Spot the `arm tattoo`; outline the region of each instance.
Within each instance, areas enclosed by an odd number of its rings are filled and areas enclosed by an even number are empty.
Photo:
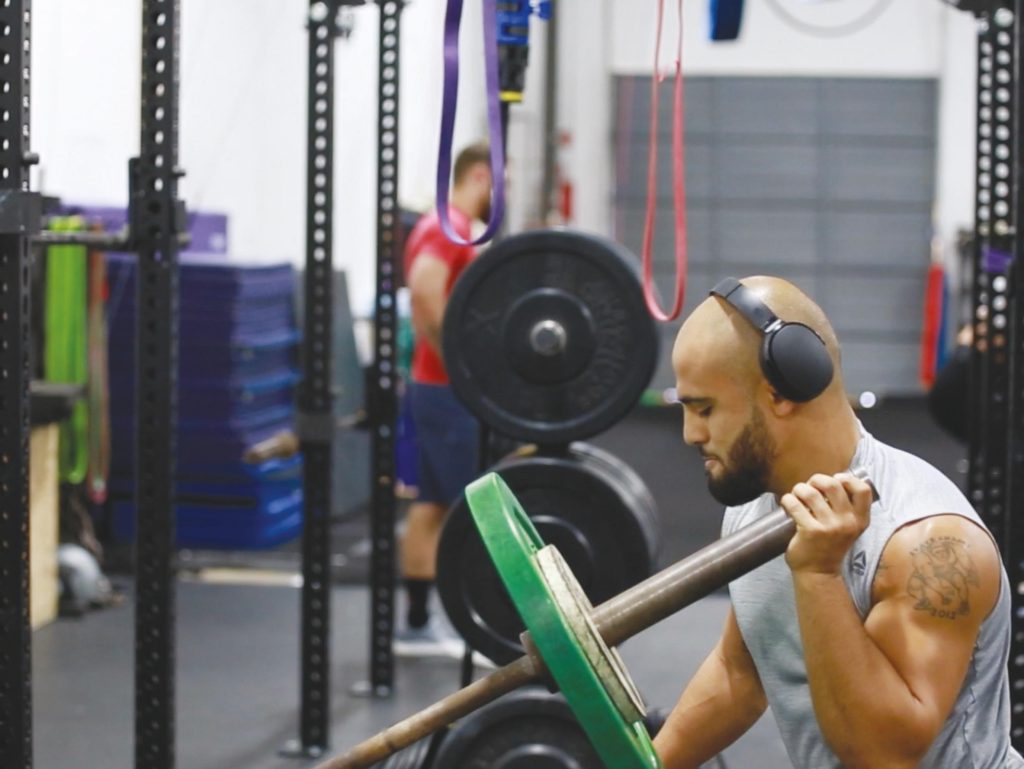
[[[930,613],[934,617],[953,620],[970,612],[969,586],[979,586],[980,582],[978,573],[969,554],[969,546],[961,540],[953,537],[935,537],[927,540],[911,552],[913,571],[908,582],[907,593],[917,601],[914,609]]]

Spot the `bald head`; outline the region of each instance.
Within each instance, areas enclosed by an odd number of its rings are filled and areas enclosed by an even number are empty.
[[[763,380],[759,362],[759,352],[763,335],[729,303],[718,297],[710,297],[695,309],[679,331],[673,353],[673,366],[677,373],[693,370],[718,371],[736,386],[752,388]],[[778,277],[754,276],[742,279],[742,284],[784,321],[802,323],[817,333],[824,341],[836,373],[827,392],[843,392],[840,370],[840,348],[834,330],[821,308],[795,285]]]
[[[818,472],[833,474],[849,468],[861,435],[861,427],[847,399],[839,368],[839,347],[834,330],[822,310],[793,284],[777,278],[753,277],[743,279],[742,284],[783,321],[804,324],[820,336],[833,363],[832,381],[821,394],[806,401],[805,397],[812,388],[814,368],[828,374],[821,348],[816,348],[818,362],[799,372],[808,378],[786,395],[766,378],[758,362],[763,336],[730,302],[714,296],[701,303],[685,322],[678,335],[673,354],[679,401],[682,405],[684,442],[701,452],[711,494],[724,505],[741,505],[768,491],[779,497]],[[790,327],[773,340],[773,357],[790,342],[780,342],[781,335],[797,335],[796,348],[807,341],[797,338],[807,330]],[[794,357],[802,364],[803,352]]]

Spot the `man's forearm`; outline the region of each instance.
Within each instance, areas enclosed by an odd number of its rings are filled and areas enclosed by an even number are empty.
[[[759,681],[730,673],[724,661],[716,649],[704,662],[682,695],[654,742],[665,769],[695,769],[715,756],[742,736],[758,719],[767,707]]]
[[[794,573],[797,611],[814,711],[825,739],[848,769],[882,766],[894,768],[916,766],[922,752],[920,735],[927,732],[920,703],[902,678],[867,633],[841,576],[809,573]]]
[[[428,323],[423,326],[422,332],[423,337],[439,357],[443,356],[442,347],[442,329],[441,324]]]
[[[426,342],[430,347],[438,356],[442,356],[442,343],[443,313],[436,318],[426,317],[414,318],[414,331],[417,338]]]

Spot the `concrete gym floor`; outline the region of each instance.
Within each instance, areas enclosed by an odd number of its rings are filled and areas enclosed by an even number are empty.
[[[221,585],[182,582],[178,592],[177,765],[179,769],[285,769],[310,766],[309,762],[280,758],[275,752],[297,729],[299,658],[298,630],[299,590],[288,587]],[[76,766],[86,769],[129,769],[133,766],[132,677],[133,613],[129,602],[123,606],[45,627],[34,635],[35,766],[41,769]],[[349,697],[348,687],[366,677],[368,598],[363,588],[337,587],[332,607],[332,747],[340,751],[457,688],[460,664],[454,660],[398,660],[395,696],[382,701]],[[622,647],[622,655],[649,706],[669,707],[715,641],[727,608],[725,596],[713,596],[638,636]],[[785,769],[789,764],[770,716],[725,754],[729,768]]]
[[[297,732],[299,657],[299,591],[293,587],[208,584],[182,580],[178,589],[177,682],[177,769],[301,769],[314,763],[278,758],[277,749]],[[34,633],[33,668],[35,765],[40,769],[77,766],[87,769],[130,769],[133,765],[132,677],[133,613],[130,599],[124,606],[93,613],[79,620],[62,620]],[[682,445],[678,410],[640,410],[594,441],[631,464],[649,486],[660,507],[665,531],[662,563],[678,559],[718,536],[721,508],[707,493],[695,451]],[[388,700],[350,698],[346,690],[367,675],[368,609],[365,587],[337,586],[332,604],[332,747],[338,752],[454,690],[459,680],[457,661],[399,660],[395,695]],[[649,706],[669,708],[718,636],[728,606],[725,594],[709,597],[628,642],[621,651]],[[865,426],[880,439],[925,457],[960,484],[963,449],[933,425],[921,400],[896,400],[860,414]],[[770,714],[724,755],[729,769],[786,769],[790,766]]]

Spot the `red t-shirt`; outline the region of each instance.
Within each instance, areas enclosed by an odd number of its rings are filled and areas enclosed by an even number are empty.
[[[460,246],[450,241],[444,234],[436,211],[431,211],[418,221],[407,239],[404,256],[404,267],[407,280],[416,257],[426,252],[446,262],[450,271],[446,288],[446,298],[450,293],[455,282],[468,264],[475,257],[475,249],[471,246]],[[411,374],[414,382],[425,384],[447,385],[449,380],[440,356],[424,339],[416,338],[414,349]],[[471,221],[468,216],[454,207],[449,207],[450,217],[453,228],[462,239],[469,240],[471,235]]]

